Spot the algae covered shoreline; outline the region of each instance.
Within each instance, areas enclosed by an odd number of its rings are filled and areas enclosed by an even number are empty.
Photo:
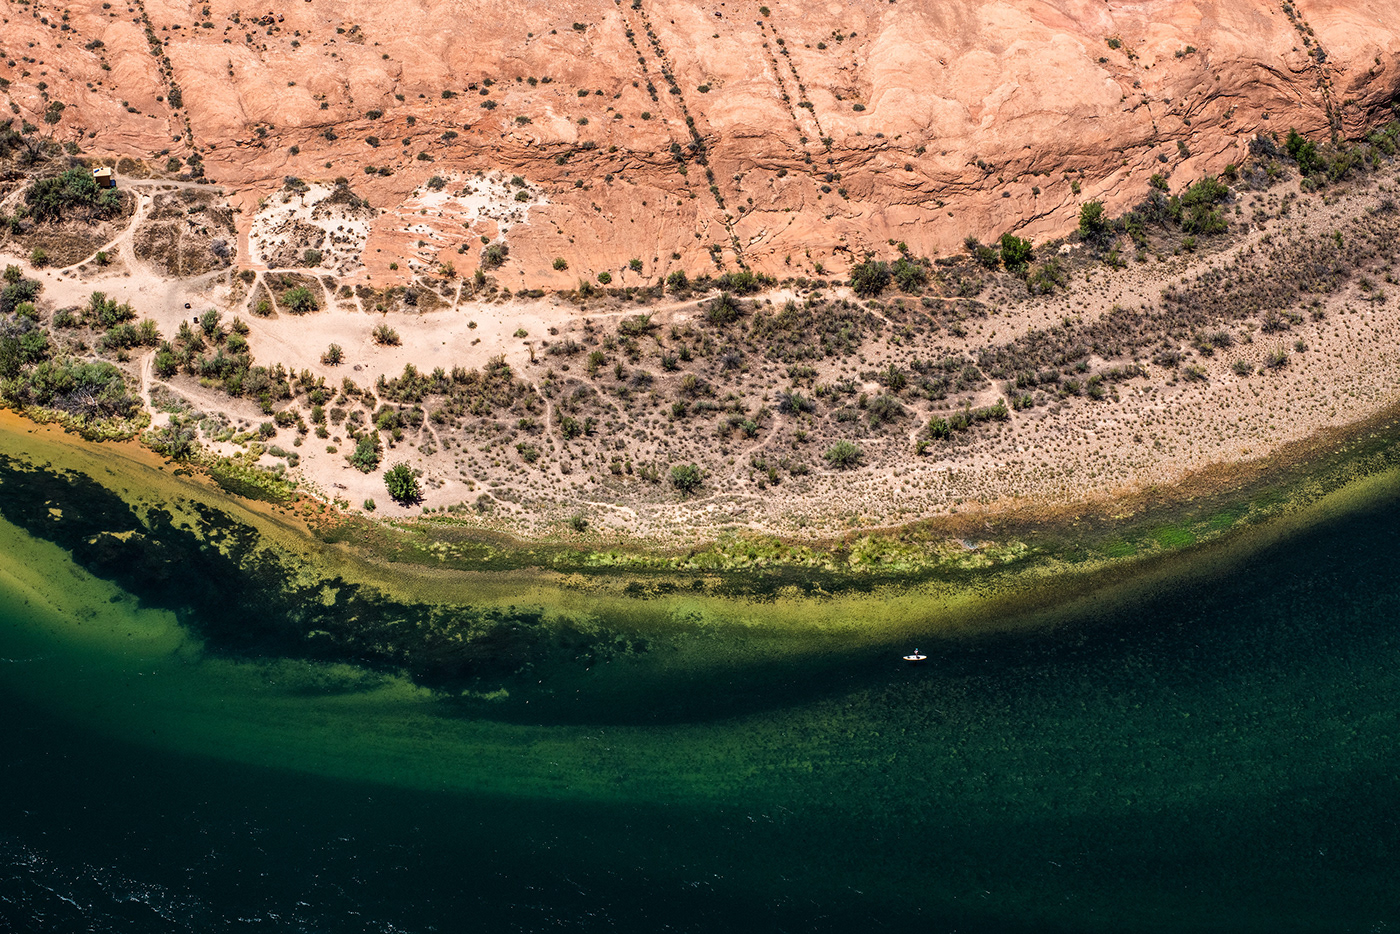
[[[793,542],[736,533],[685,553],[595,541],[585,545],[486,538],[443,517],[379,523],[334,515],[317,502],[276,505],[232,497],[211,483],[134,445],[94,444],[5,415],[0,424],[0,517],[68,551],[84,570],[115,583],[147,605],[175,612],[209,651],[241,657],[298,658],[405,674],[415,683],[462,698],[500,697],[529,674],[564,686],[605,664],[630,673],[606,681],[615,690],[650,698],[671,678],[702,681],[719,673],[742,674],[797,658],[831,657],[875,647],[1044,626],[1088,596],[1132,592],[1165,575],[1222,573],[1233,561],[1299,528],[1394,489],[1400,461],[1400,417],[1394,411],[1283,451],[1266,461],[1209,471],[1173,488],[1059,512],[981,513],[828,541]],[[592,678],[588,692],[607,697],[602,679]],[[546,713],[537,697],[532,717]]]

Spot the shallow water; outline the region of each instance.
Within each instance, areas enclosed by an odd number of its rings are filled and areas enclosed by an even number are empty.
[[[55,542],[0,521],[0,701],[7,712],[0,783],[0,931],[715,931],[1388,931],[1400,924],[1400,810],[1400,486],[1390,474],[1290,531],[1241,537],[1065,603],[1046,581],[1044,599],[1003,632],[976,635],[905,621],[931,662],[905,667],[890,639],[814,632],[815,650],[778,652],[746,628],[672,623],[641,651],[598,658],[596,665],[542,664],[503,679],[496,699],[452,700],[395,675],[342,664],[216,650],[196,621],[101,578]]]

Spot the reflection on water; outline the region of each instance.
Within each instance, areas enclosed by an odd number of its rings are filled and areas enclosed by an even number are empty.
[[[919,635],[930,662],[911,668],[887,643],[831,633],[785,652],[745,628],[671,622],[642,644],[595,652],[625,629],[594,618],[571,644],[552,631],[546,655],[460,693],[396,674],[378,655],[357,666],[305,653],[211,651],[210,602],[183,598],[150,563],[113,564],[116,502],[77,533],[48,531],[40,512],[0,524],[0,693],[8,715],[0,782],[0,930],[193,931],[725,930],[1114,931],[1387,931],[1400,924],[1397,801],[1400,797],[1400,497],[1392,479],[1373,484],[1365,504],[1250,552],[1217,548],[1088,599],[1038,610],[1044,624],[977,636]],[[355,603],[362,625],[384,634],[414,625],[399,606]],[[291,608],[271,603],[255,630],[277,632]],[[235,548],[202,557],[215,571]],[[172,512],[170,541],[186,520]]]

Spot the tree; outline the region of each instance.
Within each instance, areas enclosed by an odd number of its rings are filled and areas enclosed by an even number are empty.
[[[322,355],[321,360],[323,364],[334,366],[340,364],[343,359],[343,350],[339,344],[332,343]]]
[[[413,470],[406,463],[400,462],[392,467],[384,474],[384,478],[387,490],[392,499],[401,504],[407,505],[419,502],[422,498],[422,493],[419,481]]]
[[[217,341],[223,336],[221,326],[221,313],[216,309],[210,308],[200,316],[200,328],[209,339]]]
[[[1034,250],[1032,242],[1006,232],[1000,239],[1001,260],[1007,271],[1017,274],[1024,272],[1033,257]]]
[[[703,483],[703,473],[699,465],[693,464],[673,465],[670,472],[672,485],[683,494],[688,495],[697,490]]]
[[[891,276],[887,263],[874,260],[868,253],[866,259],[851,268],[851,285],[857,295],[868,298],[878,296],[889,284]]]
[[[836,443],[825,452],[823,456],[830,466],[837,469],[848,469],[857,465],[863,457],[863,452],[860,447],[849,441],[843,440]]]

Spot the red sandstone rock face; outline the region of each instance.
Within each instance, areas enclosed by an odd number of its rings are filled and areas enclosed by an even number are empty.
[[[1353,136],[1390,112],[1400,61],[1400,7],[1391,0],[1142,0],[1134,3],[1087,0],[899,0],[895,2],[576,0],[548,4],[422,0],[386,4],[309,0],[264,7],[240,0],[54,3],[4,0],[0,74],[19,115],[92,153],[143,158],[201,150],[209,178],[239,191],[244,235],[257,201],[290,174],[310,179],[344,176],[377,207],[396,214],[432,174],[520,173],[548,199],[508,233],[511,257],[499,275],[506,286],[565,287],[605,269],[624,285],[683,268],[692,273],[742,261],[778,275],[841,271],[868,249],[887,254],[891,238],[924,255],[954,251],[968,234],[989,238],[1009,229],[1041,240],[1070,230],[1081,201],[1100,197],[1116,212],[1142,197],[1152,172],[1171,172],[1174,188],[1239,157],[1252,134],[1298,129],[1321,139],[1334,129]],[[389,280],[389,253],[370,253],[369,274]],[[479,240],[467,256],[443,250],[461,271],[475,266]],[[41,122],[50,99],[67,105],[56,126]],[[370,240],[381,251],[404,240],[387,232]],[[180,87],[183,108],[170,107],[171,82]],[[393,175],[365,175],[363,167],[388,165]]]

